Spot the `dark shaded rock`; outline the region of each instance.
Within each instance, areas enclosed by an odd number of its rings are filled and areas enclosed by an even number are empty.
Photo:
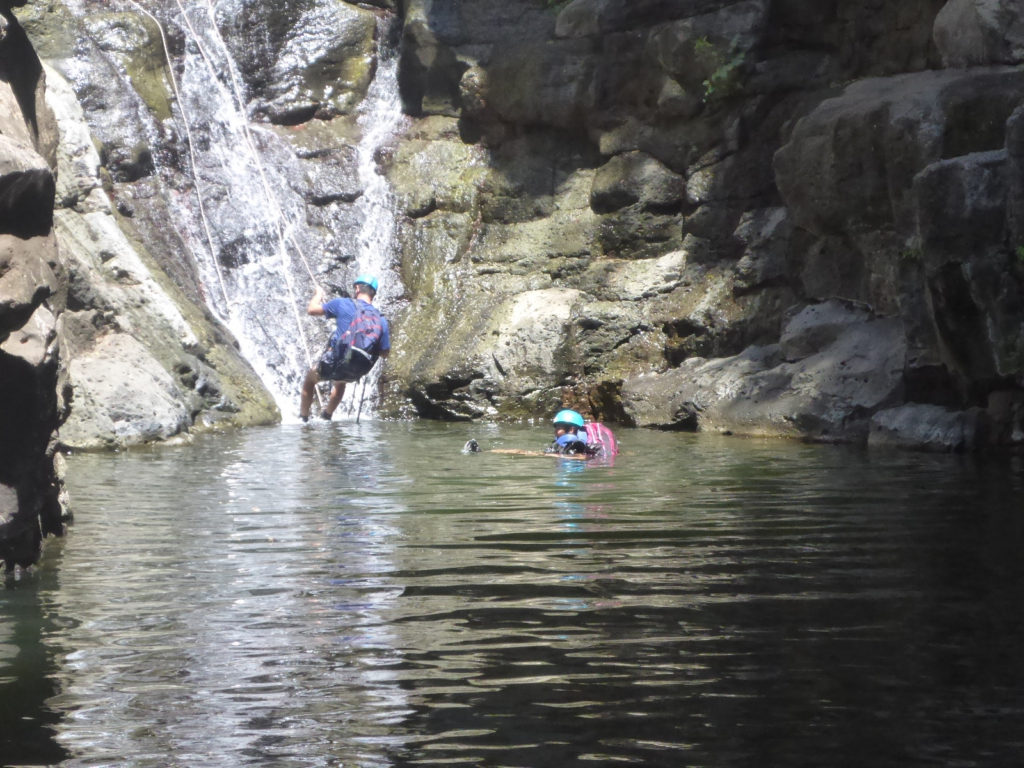
[[[64,291],[55,240],[50,230],[52,224],[57,131],[53,116],[43,100],[44,72],[20,25],[5,7],[0,17],[0,557],[7,569],[29,566],[38,559],[43,535],[62,533],[61,481],[55,464],[53,434],[66,414],[59,398],[62,376],[55,346],[57,316],[62,312]]]
[[[752,211],[744,215],[733,235],[742,245],[743,253],[736,265],[736,278],[734,290],[738,292],[747,292],[773,285],[789,283],[791,273],[788,258],[792,235],[792,227],[785,208],[773,208]]]
[[[881,411],[872,416],[867,444],[873,448],[893,448],[937,452],[959,452],[974,451],[987,446],[987,421],[984,411],[977,409],[966,411],[951,411],[936,405],[910,403],[898,407]]]
[[[1015,247],[1024,245],[1024,105],[1016,109],[1007,121],[1006,139],[1008,196],[1007,203],[1007,222],[1010,245]],[[1017,254],[1024,263],[1024,250]]]
[[[985,3],[974,0],[949,0],[935,19],[934,37],[944,65],[950,68],[997,64],[1018,64],[1024,61],[1024,8],[1015,0],[989,0]]]
[[[654,212],[677,213],[681,210],[685,192],[685,181],[682,176],[671,171],[656,160],[639,152],[632,152],[621,155],[616,155],[597,171],[591,188],[590,201],[591,207],[598,213],[609,213],[638,203],[642,209]]]
[[[12,234],[22,238],[27,238],[48,233],[52,227],[52,213],[55,185],[53,174],[48,168],[41,168],[0,175],[0,232]]]
[[[775,169],[779,187],[796,224],[818,235],[832,235],[874,227],[885,227],[912,234],[915,224],[912,192],[914,176],[933,162],[972,152],[980,152],[1002,148],[1006,120],[1019,100],[1024,84],[1024,73],[1010,69],[930,72],[862,81],[848,87],[842,96],[828,100],[798,122],[788,143],[775,154]]]
[[[1006,239],[1006,217],[1008,186],[1006,150],[997,150],[967,155],[929,165],[914,177],[914,190],[917,206],[917,218],[921,245],[927,264],[940,265],[951,259],[1001,248]]]

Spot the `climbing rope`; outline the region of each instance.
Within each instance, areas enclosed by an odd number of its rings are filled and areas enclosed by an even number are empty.
[[[182,114],[190,160],[192,166],[201,221],[214,264],[215,271],[224,300],[230,311],[230,301],[219,262],[216,256],[216,251],[201,191],[193,140],[190,126],[184,103],[179,89],[170,57],[164,28],[158,18],[140,5],[134,0],[129,0],[130,4],[152,20],[157,26],[161,39],[165,59],[173,90]]]

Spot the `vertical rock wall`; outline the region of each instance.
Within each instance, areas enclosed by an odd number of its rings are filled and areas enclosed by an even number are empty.
[[[406,7],[401,93],[420,133],[397,149],[389,172],[404,203],[402,266],[412,302],[400,325],[417,340],[393,355],[395,409],[408,394],[419,414],[451,419],[540,415],[570,401],[589,414],[652,427],[785,435],[812,439],[916,445],[905,425],[920,421],[921,444],[929,443],[930,421],[976,420],[978,428],[934,441],[939,450],[1021,445],[1024,423],[1024,280],[1020,226],[1019,110],[1024,103],[1023,11],[1017,0],[912,0],[896,3],[783,0],[665,2],[607,0],[440,3],[410,1]],[[558,350],[557,361],[540,377],[524,347],[498,334],[527,292],[540,299],[552,291],[573,305],[557,317],[535,312],[532,329],[518,334]],[[858,338],[884,320],[888,349],[866,357]],[[872,380],[872,397],[862,397],[865,376]],[[790,336],[818,344],[785,345]],[[448,164],[460,152],[473,162]]]
[[[55,121],[44,100],[45,81],[42,66],[7,4],[0,6],[0,557],[7,569],[36,561],[42,536],[62,532],[61,483],[57,467],[54,434],[66,414],[63,383],[67,380],[58,352],[57,333],[63,319],[66,291],[53,226],[57,134]]]

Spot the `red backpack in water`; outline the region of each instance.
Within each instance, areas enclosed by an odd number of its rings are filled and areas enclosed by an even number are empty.
[[[586,441],[589,447],[596,450],[595,456],[614,457],[618,452],[618,448],[617,441],[612,431],[602,423],[588,423],[584,425]]]

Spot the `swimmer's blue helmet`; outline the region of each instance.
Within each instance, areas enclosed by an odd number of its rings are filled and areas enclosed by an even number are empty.
[[[584,419],[579,413],[573,410],[563,409],[556,414],[553,420],[553,425],[566,424],[579,428],[584,428]]]
[[[357,276],[353,281],[353,285],[363,284],[371,288],[375,295],[378,290],[378,281],[376,277],[366,273],[364,273]]]

